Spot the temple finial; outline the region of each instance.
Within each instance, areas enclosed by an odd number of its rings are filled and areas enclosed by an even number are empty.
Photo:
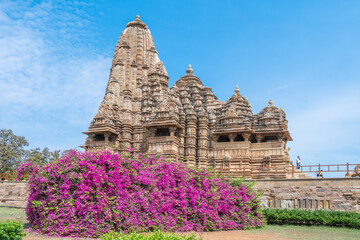
[[[235,93],[239,93],[240,91],[239,86],[236,86],[235,91]]]
[[[192,74],[194,72],[192,68],[191,63],[188,67],[188,69],[186,71],[187,73]]]
[[[138,15],[136,15],[136,19],[130,22],[125,26],[128,27],[132,27],[130,26],[136,27],[140,27],[146,29],[148,28],[147,25],[140,20],[140,16]]]
[[[270,98],[269,103],[269,105],[273,105],[273,102]]]

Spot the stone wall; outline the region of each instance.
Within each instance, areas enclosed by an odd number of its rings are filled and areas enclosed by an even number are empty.
[[[0,206],[5,206],[26,207],[27,201],[27,182],[21,181],[22,182],[1,181],[0,182]]]
[[[254,186],[257,191],[264,191],[261,204],[263,208],[293,208],[295,207],[303,209],[330,209],[343,211],[344,210],[352,210],[360,212],[360,178],[333,178],[329,179],[292,179],[270,180],[258,180]]]
[[[255,190],[264,192],[261,203],[262,207],[275,208],[293,208],[295,207],[305,209],[323,209],[346,210],[354,210],[360,213],[360,178],[335,178],[331,179],[291,179],[269,180],[257,180],[255,186]],[[0,183],[0,205],[5,206],[25,207],[27,203],[27,182],[12,182],[4,181]]]

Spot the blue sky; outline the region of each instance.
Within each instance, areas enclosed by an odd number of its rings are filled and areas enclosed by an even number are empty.
[[[53,150],[73,148],[82,144],[86,138],[81,132],[86,131],[101,102],[107,83],[113,51],[120,33],[125,29],[126,23],[133,20],[138,13],[149,26],[161,59],[164,63],[170,76],[170,86],[183,75],[188,65],[192,64],[195,73],[205,85],[211,87],[218,98],[225,101],[231,96],[236,85],[240,86],[240,93],[248,98],[255,114],[267,105],[268,99],[273,99],[275,105],[286,111],[293,142],[289,144],[292,158],[298,155],[302,156],[303,164],[360,162],[360,11],[360,1],[160,1],[12,1],[2,0],[0,4],[0,129],[11,129],[18,135],[26,136],[32,147],[49,147]]]

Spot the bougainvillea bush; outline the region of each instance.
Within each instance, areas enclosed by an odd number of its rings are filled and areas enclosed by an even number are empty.
[[[164,159],[163,157],[141,155],[136,157],[130,153],[114,154],[108,151],[88,152],[80,152],[72,151],[60,159],[38,168],[29,168],[33,171],[29,183],[29,198],[26,210],[31,228],[40,233],[59,236],[97,237],[110,231],[135,232],[159,230],[168,231],[204,231],[246,229],[262,226],[263,222],[260,215],[257,200],[245,187],[241,186],[232,187],[229,183],[221,178],[212,176],[206,170],[192,169],[177,161]],[[19,175],[24,174],[21,170]],[[28,166],[22,169],[29,169]]]

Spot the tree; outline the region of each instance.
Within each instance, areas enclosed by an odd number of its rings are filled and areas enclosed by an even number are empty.
[[[10,171],[11,172],[16,171],[18,166],[19,166],[23,163],[26,156],[28,152],[23,148],[29,145],[27,141],[24,137],[13,134],[12,130],[8,130],[2,129],[0,132],[0,172],[6,172]]]
[[[76,148],[70,148],[72,149],[63,150],[58,158],[60,158],[66,155],[70,152],[72,151],[76,151]]]
[[[30,146],[25,138],[20,136],[16,136],[10,129],[8,130],[2,129],[0,132],[0,172],[15,172],[20,165],[26,162],[30,162],[35,165],[39,165],[40,166],[49,163],[50,161],[57,160],[71,150],[65,150],[61,153],[60,150],[50,151],[47,147],[42,150],[38,148],[27,150],[23,148]]]
[[[46,146],[41,152],[40,148],[38,148],[32,149],[27,152],[27,155],[26,160],[31,162],[35,165],[39,165],[40,166],[48,163],[51,161],[56,160],[60,158],[60,150],[56,150],[53,152],[51,152]]]

